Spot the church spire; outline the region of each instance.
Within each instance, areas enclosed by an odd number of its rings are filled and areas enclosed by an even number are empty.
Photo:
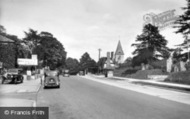
[[[123,63],[124,58],[124,54],[121,44],[120,40],[119,40],[115,54],[115,58],[114,59],[116,60],[113,60],[117,63],[115,64],[119,64]]]
[[[119,40],[115,54],[116,55],[124,55],[124,54],[121,44],[120,40]]]

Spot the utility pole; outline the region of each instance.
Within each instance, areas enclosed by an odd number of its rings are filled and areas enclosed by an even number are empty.
[[[99,57],[98,62],[100,60],[101,50],[100,48],[98,49],[99,53]]]
[[[100,61],[100,59],[101,49],[99,47],[98,52],[99,50],[98,61]],[[98,69],[98,73],[100,73],[100,71],[101,67],[99,65]]]

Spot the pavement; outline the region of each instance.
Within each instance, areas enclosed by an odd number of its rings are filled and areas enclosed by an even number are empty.
[[[138,82],[142,81],[137,79],[123,78],[118,77],[108,78],[103,77],[105,76],[90,75],[86,75],[85,78],[98,82],[113,86],[121,88],[138,92],[143,93],[149,95],[155,96],[161,98],[178,102],[190,105],[190,94],[186,92],[182,92],[175,90],[171,90],[164,88],[152,87],[154,86],[146,85],[136,85],[139,83],[135,83],[133,82]],[[159,85],[163,85],[163,87],[165,87],[165,85],[170,86],[180,87],[187,88],[188,88],[189,90],[190,86],[187,85],[177,84],[164,83],[160,82],[146,80],[141,82],[158,84]],[[119,79],[123,79],[121,80],[113,80],[113,78]]]
[[[41,81],[39,77],[38,79],[24,80],[24,82],[19,84],[0,84],[0,107],[8,107],[12,106],[17,107],[25,107],[27,106],[32,107],[30,106],[35,107],[36,105],[36,97],[41,85]]]
[[[158,86],[159,87],[168,88],[184,91],[190,91],[190,85],[181,84],[166,82],[164,82],[161,80],[162,81],[158,80],[149,80],[151,79],[144,80],[140,79],[142,80],[138,79],[129,78],[119,77],[115,77],[115,76],[112,78],[118,79],[125,80],[132,83],[146,85]]]

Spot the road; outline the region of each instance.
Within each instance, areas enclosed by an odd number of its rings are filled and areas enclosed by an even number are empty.
[[[61,77],[61,89],[44,89],[41,87],[38,97],[37,106],[48,106],[50,114],[50,119],[190,119],[190,105],[188,105],[168,100],[157,97],[144,94],[129,90],[119,88],[100,83],[80,77],[74,76],[69,77]]]

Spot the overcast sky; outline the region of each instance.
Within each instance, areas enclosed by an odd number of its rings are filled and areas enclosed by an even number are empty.
[[[67,56],[79,59],[87,51],[93,59],[98,60],[98,49],[101,48],[102,49],[101,56],[106,56],[106,51],[115,51],[119,40],[120,39],[125,54],[125,58],[129,57],[134,50],[130,45],[135,42],[136,36],[142,33],[143,23],[144,23],[143,18],[144,15],[152,12],[156,14],[164,12],[170,10],[174,9],[176,10],[175,14],[178,15],[183,13],[180,8],[186,6],[186,0],[0,0],[0,24],[4,26],[9,34],[17,35],[20,39],[24,37],[23,31],[28,31],[29,27],[40,32],[45,31],[52,33],[63,45],[68,54]],[[171,47],[174,45],[184,42],[181,36],[174,33],[175,29],[170,27],[163,30],[161,32],[169,42],[168,46]]]

